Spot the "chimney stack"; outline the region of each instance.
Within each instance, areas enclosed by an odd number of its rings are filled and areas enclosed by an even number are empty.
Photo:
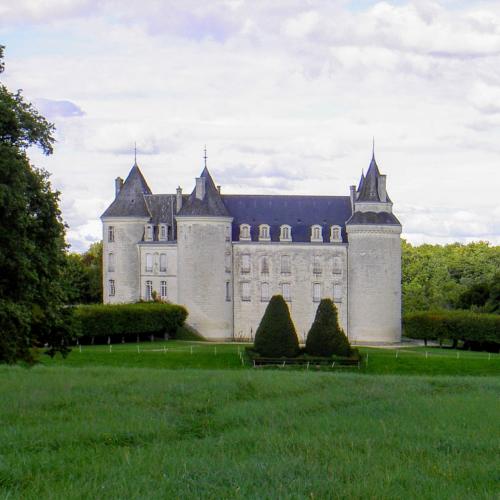
[[[387,202],[386,180],[386,175],[379,175],[378,180],[378,194],[381,201],[382,202]]]
[[[202,200],[203,200],[205,196],[206,184],[206,179],[203,177],[199,177],[201,178],[196,178],[196,186],[195,195],[197,199]]]
[[[350,188],[350,193],[351,209],[354,214],[354,205],[356,198],[356,187],[355,185],[351,185]]]
[[[183,199],[182,196],[182,189],[179,185],[176,190],[176,212],[178,212],[181,210],[182,206]]]
[[[115,180],[115,198],[117,197],[121,190],[123,186],[124,181],[123,180],[121,177],[117,177]]]
[[[217,189],[219,193],[220,195],[221,193],[221,185],[217,185]]]

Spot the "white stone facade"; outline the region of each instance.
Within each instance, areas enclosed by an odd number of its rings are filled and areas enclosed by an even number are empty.
[[[392,213],[392,204],[385,191],[385,181],[372,158],[372,164],[357,190],[351,186],[351,197],[281,197],[222,196],[216,189],[207,170],[196,181],[196,187],[188,199],[178,190],[177,195],[152,195],[136,164],[125,184],[119,178],[115,201],[103,215],[103,282],[105,303],[120,303],[151,299],[153,292],[164,300],[185,305],[189,313],[188,322],[209,340],[245,340],[253,338],[270,298],[276,294],[283,295],[288,304],[300,341],[304,342],[321,298],[331,298],[337,306],[340,323],[352,342],[359,343],[391,343],[401,341],[401,226]],[[282,207],[292,207],[309,212],[304,216],[289,209],[281,213]],[[318,212],[316,224],[314,207],[324,206],[327,216]],[[340,217],[335,212],[341,203],[344,211]],[[268,215],[258,207],[270,206]],[[142,195],[146,201],[137,208]],[[161,204],[169,202],[168,210]]]

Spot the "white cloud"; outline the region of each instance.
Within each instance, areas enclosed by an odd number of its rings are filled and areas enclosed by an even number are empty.
[[[131,0],[20,0],[14,4],[0,2],[0,35],[7,47],[7,71],[2,76],[11,89],[21,88],[57,126],[56,154],[48,159],[34,152],[34,162],[53,172],[53,184],[63,192],[63,213],[70,226],[69,238],[81,250],[91,237],[100,238],[99,216],[113,195],[113,178],[126,175],[133,161],[133,144],[137,142],[140,164],[154,192],[172,192],[179,183],[189,192],[200,169],[203,145],[208,145],[209,165],[226,192],[275,192],[327,194],[348,194],[348,184],[357,183],[361,169],[369,166],[371,137],[376,136],[378,162],[388,177],[388,188],[407,235],[415,241],[486,239],[497,242],[500,229],[495,222],[500,147],[496,135],[500,122],[500,5],[496,2],[450,7],[444,2],[420,0],[405,3],[375,2],[370,8],[351,10],[347,1],[293,0],[275,2],[213,1],[160,2],[144,0],[139,7]]]

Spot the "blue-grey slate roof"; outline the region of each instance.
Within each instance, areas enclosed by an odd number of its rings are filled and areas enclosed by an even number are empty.
[[[328,243],[330,236],[330,228],[333,224],[341,226],[343,241],[347,241],[345,231],[345,223],[351,215],[351,209],[350,196],[311,196],[289,195],[222,195],[222,199],[230,214],[234,218],[232,240],[239,240],[240,224],[251,224],[251,234],[252,240],[258,240],[258,227],[261,223],[270,225],[270,231],[271,241],[279,241],[280,226],[286,224],[292,226],[292,241],[297,242],[310,242],[311,232],[311,225],[318,224],[323,227],[323,240]]]
[[[376,212],[361,212],[357,211],[351,216],[347,222],[348,225],[401,225],[398,219],[392,213],[384,212],[374,213]]]

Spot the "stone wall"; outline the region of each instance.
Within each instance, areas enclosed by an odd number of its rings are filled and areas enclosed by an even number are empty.
[[[236,339],[244,339],[253,338],[271,296],[277,294],[283,294],[283,284],[289,284],[290,300],[287,301],[300,342],[303,342],[314,318],[319,301],[313,301],[314,284],[319,283],[321,287],[321,298],[332,298],[339,310],[339,321],[347,333],[347,245],[342,243],[301,243],[233,242],[234,300],[234,335]],[[282,272],[281,264],[282,256],[290,256],[290,272]],[[269,292],[268,298],[262,297],[262,284],[268,284]],[[243,286],[249,287],[249,297],[243,297]],[[263,261],[266,257],[268,261],[268,273],[263,267]],[[247,258],[250,262],[249,269],[245,268]],[[334,256],[336,265],[334,268]]]

